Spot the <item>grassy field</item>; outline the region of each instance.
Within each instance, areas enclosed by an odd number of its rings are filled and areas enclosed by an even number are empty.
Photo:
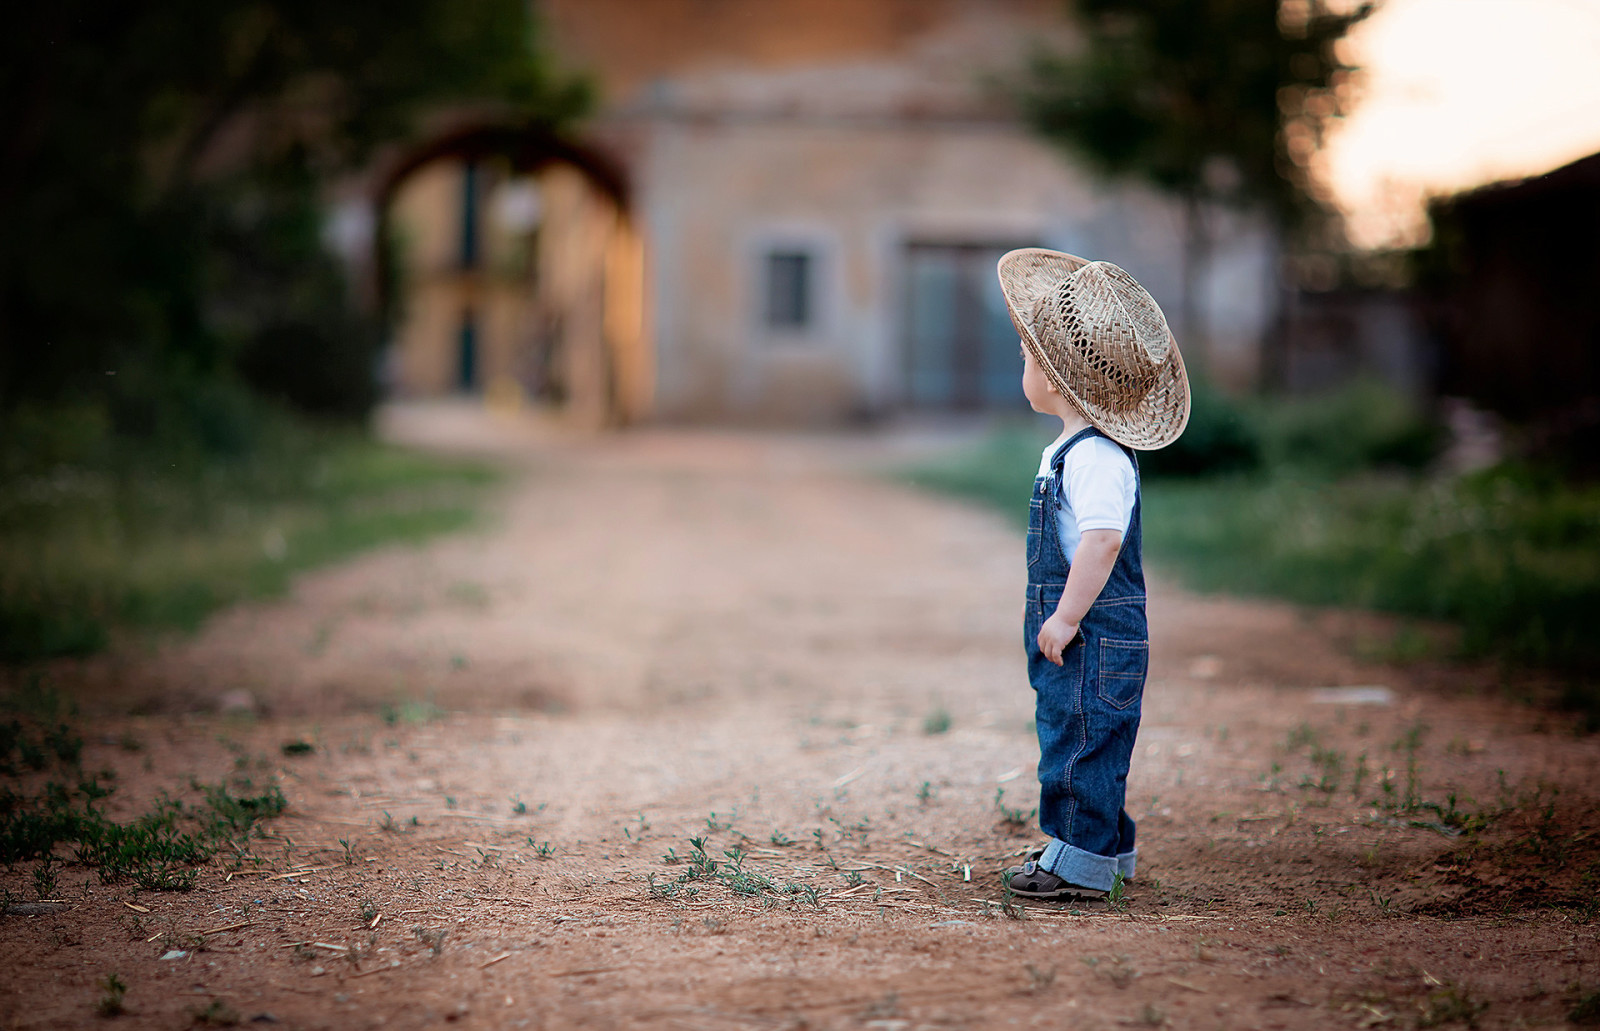
[[[1372,469],[1330,472],[1267,462],[1250,471],[1199,477],[1148,476],[1144,489],[1144,542],[1148,559],[1199,589],[1274,596],[1310,604],[1362,607],[1453,622],[1461,627],[1463,652],[1546,667],[1570,674],[1576,694],[1587,698],[1600,667],[1600,565],[1600,488],[1502,467],[1459,479]],[[1025,520],[1028,487],[1045,440],[1034,429],[1011,428],[996,432],[975,449],[910,472],[915,483],[996,506],[1020,523]],[[1580,707],[1600,712],[1578,696]]]
[[[99,651],[118,630],[193,629],[222,604],[281,593],[294,574],[380,544],[413,541],[466,526],[475,519],[483,492],[497,477],[487,466],[420,455],[381,445],[358,431],[308,427],[285,419],[252,419],[247,439],[222,447],[191,442],[130,444],[106,432],[94,413],[58,413],[31,426],[14,421],[0,473],[0,662]]]

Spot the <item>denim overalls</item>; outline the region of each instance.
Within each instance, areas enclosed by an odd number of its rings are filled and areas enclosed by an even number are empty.
[[[1136,862],[1135,825],[1124,809],[1126,781],[1137,730],[1148,662],[1148,637],[1145,587],[1141,561],[1140,508],[1137,458],[1126,448],[1137,478],[1132,518],[1107,583],[1081,622],[1079,637],[1065,650],[1060,668],[1044,657],[1037,643],[1038,632],[1061,598],[1069,568],[1060,543],[1057,515],[1065,455],[1073,446],[1092,436],[1106,435],[1090,427],[1072,436],[1053,455],[1049,475],[1036,479],[1031,500],[1027,541],[1028,583],[1024,630],[1030,682],[1036,693],[1036,719],[1040,748],[1040,826],[1051,838],[1038,862],[1039,867],[1081,887],[1110,890],[1117,872],[1131,879]]]

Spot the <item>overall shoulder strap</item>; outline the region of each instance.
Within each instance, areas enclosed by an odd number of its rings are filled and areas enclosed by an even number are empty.
[[[1090,426],[1076,433],[1061,445],[1057,449],[1051,460],[1051,472],[1058,480],[1062,472],[1066,455],[1073,447],[1082,441],[1096,436],[1107,437],[1104,433],[1096,427]]]

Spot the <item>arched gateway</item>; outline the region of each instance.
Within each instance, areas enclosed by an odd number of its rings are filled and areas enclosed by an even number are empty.
[[[575,425],[597,426],[635,421],[647,413],[654,375],[643,331],[643,258],[640,240],[630,220],[626,187],[620,171],[600,154],[539,128],[475,125],[449,131],[399,156],[376,172],[372,194],[377,217],[374,262],[376,291],[388,319],[390,347],[387,375],[391,392],[406,398],[474,393],[495,406],[533,402],[559,411]]]

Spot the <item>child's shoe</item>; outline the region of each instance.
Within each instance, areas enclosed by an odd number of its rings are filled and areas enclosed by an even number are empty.
[[[1040,845],[1022,855],[1023,863],[1007,867],[1003,872],[1003,877],[1006,881],[1023,871],[1023,866],[1028,863],[1036,863],[1041,860],[1046,846]]]
[[[1133,871],[1136,861],[1137,852],[1131,852],[1124,855],[1118,855],[1119,872],[1123,872],[1125,884],[1131,884],[1133,880]],[[1041,860],[1046,846],[1041,845],[1030,850],[1022,856],[1024,863],[1036,863]],[[1007,880],[1023,871],[1023,865],[1013,865],[1003,870],[1003,878]]]
[[[1067,899],[1071,898],[1104,899],[1108,893],[1104,891],[1075,885],[1054,874],[1040,868],[1036,860],[1031,859],[1020,867],[1012,868],[1015,872],[1007,871],[1006,885],[1013,894],[1024,897],[1047,899]]]

